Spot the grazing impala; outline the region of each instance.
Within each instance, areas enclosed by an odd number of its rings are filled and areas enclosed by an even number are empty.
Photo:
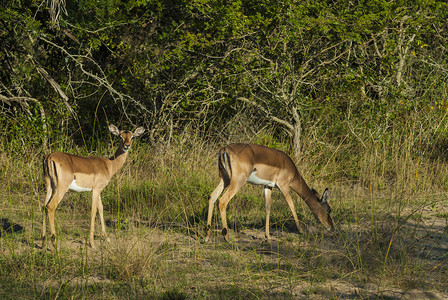
[[[226,187],[227,189],[223,195],[219,200],[219,207],[223,228],[222,233],[226,241],[229,241],[226,216],[226,208],[229,202],[246,182],[256,185],[263,185],[266,205],[266,221],[265,234],[267,239],[270,239],[269,228],[269,221],[271,205],[271,198],[272,188],[276,187],[281,191],[291,210],[297,227],[299,232],[303,232],[296,213],[293,201],[289,193],[290,189],[296,192],[306,203],[317,219],[328,229],[334,229],[333,224],[330,214],[331,210],[328,201],[328,188],[324,192],[321,199],[315,191],[310,189],[298,171],[295,165],[288,155],[281,151],[263,146],[251,144],[231,144],[219,150],[218,165],[219,169],[220,181],[218,185],[209,197],[209,204],[207,224],[207,234],[206,241],[209,240],[211,233],[211,224],[214,205],[219,196]]]
[[[91,223],[89,241],[91,247],[94,248],[94,228],[96,213],[98,208],[104,238],[108,239],[106,233],[103,215],[103,207],[100,194],[103,189],[108,185],[113,175],[123,167],[134,137],[139,136],[146,130],[142,127],[137,128],[133,133],[129,131],[125,130],[120,131],[116,126],[110,124],[109,129],[113,134],[121,137],[120,143],[118,148],[113,156],[109,158],[102,158],[94,156],[82,157],[61,152],[54,152],[46,156],[43,161],[43,168],[45,181],[47,192],[43,208],[43,216],[42,247],[46,248],[46,215],[48,212],[51,234],[51,238],[54,248],[56,245],[56,236],[54,220],[55,210],[68,190],[79,192],[92,191],[91,218]]]

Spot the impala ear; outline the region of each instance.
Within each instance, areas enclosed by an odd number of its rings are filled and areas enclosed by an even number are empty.
[[[321,201],[323,203],[327,203],[329,198],[329,193],[328,188],[326,188],[322,196]]]
[[[113,132],[113,134],[118,136],[119,134],[120,136],[120,132],[118,128],[114,125],[109,125],[109,129],[112,134]]]
[[[133,137],[137,137],[144,133],[145,129],[146,128],[140,127],[138,127],[134,132],[132,136]]]

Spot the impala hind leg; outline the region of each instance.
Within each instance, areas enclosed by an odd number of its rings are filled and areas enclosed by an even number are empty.
[[[225,188],[224,183],[224,181],[221,177],[218,185],[212,193],[210,194],[209,199],[208,215],[207,220],[207,234],[204,242],[208,242],[211,236],[211,224],[214,207],[215,203],[219,196]]]
[[[53,190],[51,186],[50,178],[46,176],[45,177],[46,191],[46,195],[42,209],[42,248],[45,249],[46,247],[46,227],[47,209],[47,204],[50,202],[53,195]]]
[[[42,249],[45,249],[46,247],[46,227],[47,209],[45,205],[42,208],[42,242]]]
[[[58,196],[56,192],[55,194],[51,199],[49,203],[46,206],[44,210],[47,214],[49,219],[50,230],[51,236],[51,241],[54,249],[55,248],[57,247],[56,239],[55,218],[55,212],[60,198]]]
[[[42,247],[43,249],[46,248],[46,226],[47,212],[47,208],[45,204],[42,207],[42,237],[41,235],[42,241]]]
[[[68,184],[58,184],[60,185],[56,185],[56,187],[50,200],[46,204],[46,209],[49,220],[50,229],[51,235],[51,240],[54,248],[58,247],[57,246],[56,239],[55,218],[55,213],[59,203],[61,201],[68,190]]]
[[[239,190],[243,184],[244,184],[245,180],[240,181],[236,180],[231,182],[228,188],[224,193],[222,197],[219,200],[219,207],[223,228],[222,233],[224,237],[224,238],[228,243],[229,239],[229,235],[227,223],[226,213],[226,209],[230,201],[235,195]],[[238,182],[242,182],[242,184],[240,183]]]

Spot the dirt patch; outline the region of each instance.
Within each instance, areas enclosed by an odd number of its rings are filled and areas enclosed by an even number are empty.
[[[138,297],[162,296],[168,294],[182,295],[191,298],[265,298],[288,299],[292,298],[315,299],[342,298],[348,299],[371,298],[406,299],[448,299],[448,236],[446,230],[446,219],[441,216],[440,211],[427,213],[422,218],[408,218],[398,223],[388,219],[378,220],[373,229],[371,223],[339,224],[337,232],[324,234],[319,226],[311,225],[306,235],[300,235],[293,231],[271,228],[271,240],[265,240],[263,228],[247,228],[231,233],[231,242],[225,243],[218,228],[209,243],[204,243],[201,228],[187,228],[180,226],[168,226],[158,227],[151,224],[130,225],[126,227],[107,227],[110,243],[96,236],[97,248],[92,250],[87,244],[88,218],[73,221],[65,216],[60,217],[58,251],[39,249],[40,240],[32,238],[40,236],[40,223],[34,224],[34,232],[25,226],[23,231],[12,232],[0,240],[2,244],[1,254],[7,267],[20,274],[23,268],[29,274],[35,272],[33,284],[37,285],[44,295],[59,293],[62,297],[74,293],[81,296],[90,289],[109,296],[109,288],[122,297],[123,284]]]

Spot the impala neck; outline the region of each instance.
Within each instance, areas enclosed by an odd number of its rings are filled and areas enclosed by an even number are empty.
[[[295,180],[291,183],[291,187],[306,203],[309,207],[312,212],[316,214],[320,211],[324,209],[316,195],[313,193],[304,180],[300,174],[297,174]]]
[[[116,151],[114,155],[109,158],[110,163],[112,168],[112,175],[113,175],[120,170],[123,166],[126,160],[128,152],[126,151],[124,151],[122,143],[120,143],[120,145]]]

